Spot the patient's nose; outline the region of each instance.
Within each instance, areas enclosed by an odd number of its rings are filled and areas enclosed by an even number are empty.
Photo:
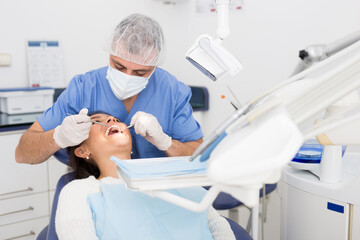
[[[110,116],[107,120],[107,121],[105,122],[110,123],[114,122],[115,124],[116,120],[115,117]]]

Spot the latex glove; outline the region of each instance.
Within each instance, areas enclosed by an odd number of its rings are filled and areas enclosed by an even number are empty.
[[[89,132],[92,125],[90,118],[87,114],[89,109],[82,108],[78,115],[74,115],[68,116],[63,120],[62,124],[56,127],[54,132],[53,137],[55,141],[59,147],[64,148],[71,146],[75,146],[81,143],[89,137]]]
[[[158,148],[159,150],[164,151],[168,149],[171,145],[172,141],[171,137],[164,133],[161,126],[155,116],[152,115],[141,111],[135,113],[131,120],[130,126],[134,126],[135,131],[136,133],[141,135],[142,136],[148,141]]]

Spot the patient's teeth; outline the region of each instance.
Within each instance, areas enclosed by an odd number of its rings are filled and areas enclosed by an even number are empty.
[[[106,130],[105,134],[108,135],[111,130],[114,129],[118,129],[119,131],[120,132],[121,132],[120,127],[119,127],[115,125],[111,125],[113,126],[109,126]]]

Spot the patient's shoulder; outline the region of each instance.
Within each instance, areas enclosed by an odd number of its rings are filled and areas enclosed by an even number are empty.
[[[90,177],[83,179],[77,179],[72,181],[66,185],[64,187],[61,191],[60,196],[62,195],[65,196],[69,197],[71,196],[72,198],[77,196],[77,197],[86,195],[91,193],[95,193],[100,191],[100,181],[95,178],[94,176],[90,176]]]

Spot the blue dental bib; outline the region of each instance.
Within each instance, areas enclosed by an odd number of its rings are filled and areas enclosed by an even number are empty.
[[[207,240],[212,238],[208,225],[207,215],[207,211],[196,213],[172,204],[160,199],[149,196],[140,192],[134,192],[126,189],[123,184],[109,184],[101,183],[101,187],[102,193],[89,194],[88,200],[94,219],[96,232],[99,239],[108,240],[106,239],[137,240],[183,240]],[[169,192],[199,203],[206,193],[206,190],[200,187],[194,187],[183,189],[169,190]]]

